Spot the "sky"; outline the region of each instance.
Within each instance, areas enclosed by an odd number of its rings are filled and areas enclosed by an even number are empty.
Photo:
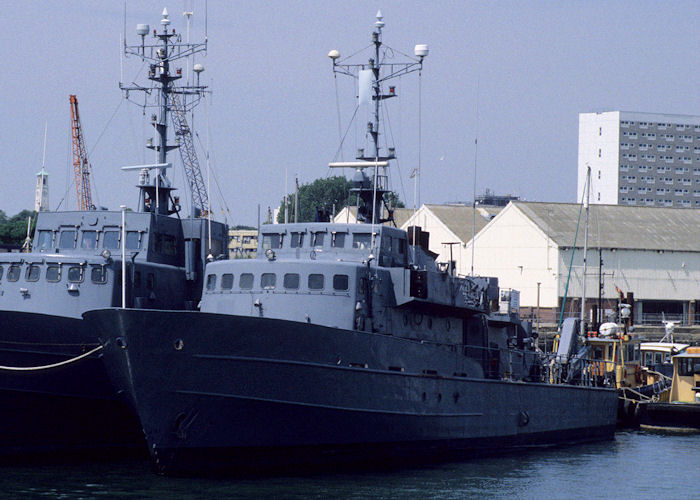
[[[421,160],[420,204],[473,200],[475,169],[477,195],[487,189],[533,201],[574,202],[577,198],[578,113],[615,110],[700,115],[700,93],[696,92],[700,60],[699,1],[453,1],[273,0],[264,2],[209,0],[207,7],[208,54],[196,60],[206,67],[201,79],[213,92],[194,117],[200,144],[209,149],[214,216],[231,224],[256,225],[259,205],[264,218],[292,188],[295,175],[302,184],[329,175],[328,161],[353,159],[355,148],[365,146],[366,116],[349,125],[356,103],[354,82],[346,77],[334,78],[328,52],[335,48],[345,57],[369,45],[378,8],[384,16],[383,42],[399,53],[412,54],[415,44],[429,44],[420,81],[415,73],[394,81],[398,98],[387,101],[388,127],[381,129],[396,148],[399,162],[391,171],[391,186],[410,208],[414,203],[414,185],[409,176]],[[133,56],[122,61],[120,41],[125,24],[123,1],[3,1],[3,28],[0,32],[0,58],[3,62],[0,125],[3,145],[0,149],[0,209],[11,215],[34,206],[35,174],[41,169],[45,124],[47,132],[45,167],[50,176],[50,209],[76,209],[72,175],[69,94],[77,94],[97,203],[110,209],[137,204],[137,173],[120,171],[121,166],[152,162],[152,154],[142,146],[153,133],[140,108],[123,100],[118,84],[122,73],[126,84],[136,79],[142,64]],[[143,22],[159,28],[163,6],[169,9],[173,29],[186,32],[183,10],[194,10],[191,40],[204,38],[205,2],[127,0],[126,5],[126,38],[136,44],[135,25]],[[173,181],[185,198],[186,186],[176,151]],[[341,157],[339,129],[349,129]],[[207,178],[203,148],[199,160]]]

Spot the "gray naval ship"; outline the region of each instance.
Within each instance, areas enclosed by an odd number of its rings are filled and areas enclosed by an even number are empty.
[[[374,156],[356,161],[352,192],[359,201],[359,224],[320,222],[261,226],[257,259],[207,263],[200,311],[160,311],[118,308],[89,311],[83,315],[102,339],[108,372],[117,387],[128,395],[140,418],[156,470],[167,473],[257,472],[308,466],[313,468],[341,464],[382,465],[462,458],[475,453],[613,438],[617,406],[615,390],[582,383],[555,383],[554,368],[537,349],[529,326],[513,314],[491,312],[499,297],[496,278],[457,275],[448,267],[438,265],[428,247],[429,235],[416,226],[405,231],[386,224],[391,218],[378,169],[394,155],[381,156],[378,145],[378,105],[386,96],[381,92],[382,20],[379,15],[372,38],[376,56],[358,69],[370,70],[376,121],[367,127],[374,143]],[[415,59],[400,70],[393,60],[393,76],[421,68],[428,46],[418,45]],[[354,66],[341,64],[334,50],[330,54],[336,70],[349,73]]]
[[[86,310],[121,305],[148,309],[193,310],[201,297],[204,267],[207,256],[225,254],[227,250],[227,226],[200,218],[181,218],[179,202],[166,172],[170,166],[165,153],[176,146],[168,144],[168,122],[177,96],[195,96],[205,90],[198,85],[175,85],[181,74],[170,68],[170,63],[186,52],[199,50],[202,46],[180,43],[176,34],[163,32],[156,35],[157,45],[140,45],[131,51],[151,63],[149,75],[152,85],[127,90],[145,90],[158,98],[159,115],[152,118],[158,141],[149,146],[158,153],[158,164],[127,167],[126,171],[138,171],[138,205],[135,211],[86,210],[38,213],[31,253],[0,253],[0,413],[0,454],[89,450],[130,446],[144,446],[143,435],[135,414],[117,395],[106,374],[96,332],[85,324],[81,316]],[[164,30],[169,22],[164,15]]]

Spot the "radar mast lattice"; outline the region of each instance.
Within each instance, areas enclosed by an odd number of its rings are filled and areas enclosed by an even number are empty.
[[[155,151],[157,156],[156,165],[156,185],[164,185],[168,183],[162,166],[167,164],[167,152],[176,148],[180,148],[186,176],[192,192],[193,205],[201,210],[202,214],[208,216],[208,198],[197,159],[191,132],[185,116],[194,108],[208,91],[206,85],[199,85],[199,77],[196,84],[174,84],[183,77],[181,68],[171,69],[171,63],[192,57],[196,54],[207,50],[207,39],[198,43],[183,41],[181,35],[171,28],[168,10],[164,9],[162,13],[161,30],[152,29],[153,42],[147,41],[146,37],[151,31],[148,24],[138,24],[136,30],[141,39],[141,43],[136,45],[128,45],[125,38],[123,47],[125,56],[135,56],[149,64],[148,79],[153,82],[151,86],[147,87],[134,84],[130,85],[119,83],[127,101],[131,91],[145,92],[146,100],[138,106],[157,109],[157,114],[153,114],[151,119],[156,135],[156,141],[149,139],[146,147]],[[172,120],[178,140],[173,144],[169,144],[167,134],[168,120]],[[199,68],[195,65],[195,72],[203,70]]]

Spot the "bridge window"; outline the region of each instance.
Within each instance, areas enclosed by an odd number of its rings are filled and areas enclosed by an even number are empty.
[[[324,274],[310,274],[308,277],[308,288],[311,290],[322,290],[324,287]]]
[[[284,275],[283,284],[285,289],[298,289],[299,287],[300,278],[299,274],[295,273],[287,273]]]
[[[692,376],[695,374],[700,374],[700,358],[686,357],[688,358],[680,358],[678,362],[679,364],[679,376]]]
[[[38,281],[40,277],[40,267],[35,264],[30,264],[27,268],[25,274],[25,280],[32,282]]]
[[[371,234],[367,233],[353,233],[353,239],[352,244],[353,248],[362,249],[369,249],[371,242]]]
[[[324,242],[324,237],[325,233],[321,232],[314,232],[316,233],[312,233],[312,235],[311,246],[315,248],[318,247],[322,247]]]
[[[21,273],[21,269],[19,265],[11,265],[8,269],[7,277],[7,281],[14,282],[18,281]]]
[[[77,234],[75,230],[65,230],[60,232],[59,248],[64,249],[70,249],[75,248]]]
[[[242,273],[239,280],[239,285],[240,289],[252,289],[254,279],[253,274],[249,273]]]
[[[227,273],[222,275],[221,284],[221,288],[224,290],[231,290],[233,286],[233,280],[234,282],[233,274],[229,273]]]
[[[399,249],[398,250],[399,255],[404,255],[406,252],[406,240],[403,238],[399,238],[397,239],[398,245],[395,247]]]
[[[261,288],[269,290],[275,288],[276,284],[276,275],[273,273],[263,273],[261,276]]]
[[[339,291],[344,291],[348,290],[348,286],[349,280],[348,275],[342,274],[335,274],[333,278],[333,286],[334,290]]]
[[[102,284],[106,283],[107,279],[105,267],[106,266],[100,265],[96,266],[93,266],[91,270],[91,280],[93,283]]]
[[[83,281],[83,270],[82,266],[71,266],[68,270],[68,281],[74,283],[79,283]]]
[[[104,231],[103,242],[103,248],[110,249],[119,249],[119,232],[115,230]]]
[[[275,233],[271,233],[267,234],[263,234],[263,250],[266,250],[270,248],[275,249],[281,248],[283,243],[283,234]]]
[[[137,231],[127,231],[126,240],[126,249],[132,249],[136,250],[141,248],[141,232]]]
[[[176,238],[175,236],[166,234],[167,235],[163,235],[163,254],[172,256],[176,255],[177,251]]]
[[[332,241],[331,246],[335,248],[344,248],[345,244],[345,240],[346,234],[344,233],[334,233],[336,232],[332,233]]]
[[[96,231],[83,231],[82,235],[81,248],[86,249],[92,249],[96,248],[97,239],[97,235]]]
[[[61,278],[61,267],[58,265],[48,265],[46,272],[46,280],[49,282],[59,282]]]
[[[290,241],[291,248],[301,248],[303,245],[304,232],[292,232],[291,235],[291,243]]]
[[[38,244],[39,250],[44,250],[51,249],[53,245],[53,232],[48,230],[39,230],[39,237]]]
[[[209,292],[210,291],[215,289],[216,281],[216,275],[214,274],[210,274],[208,275],[207,276],[206,288]]]
[[[157,233],[153,234],[154,246],[154,251],[166,255],[176,255],[176,238],[172,235]],[[127,248],[132,248],[128,246],[129,242],[129,237],[127,234]]]
[[[155,280],[156,282],[155,274],[150,272],[148,272],[146,278],[146,289],[150,291],[151,291],[155,290],[156,286]]]

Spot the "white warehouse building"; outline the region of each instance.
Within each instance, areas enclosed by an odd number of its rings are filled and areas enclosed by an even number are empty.
[[[596,304],[601,281],[602,309],[612,310],[620,292],[633,294],[635,323],[659,323],[663,312],[668,319],[679,319],[688,324],[698,323],[696,301],[700,296],[700,210],[687,210],[611,205],[591,205],[589,212],[586,283],[586,311]],[[583,283],[584,213],[580,204],[525,202],[512,202],[489,222],[464,249],[460,269],[469,269],[471,265],[471,246],[474,245],[474,274],[498,277],[500,287],[520,290],[521,314],[533,313],[539,304],[541,320],[556,321],[563,306],[566,315],[579,314]]]

